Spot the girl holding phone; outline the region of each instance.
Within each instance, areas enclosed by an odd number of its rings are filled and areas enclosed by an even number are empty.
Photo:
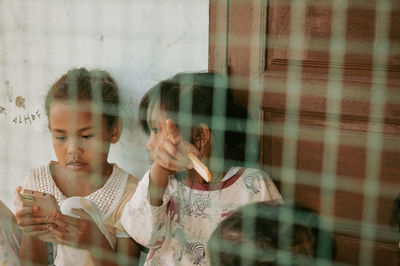
[[[24,207],[20,203],[16,213],[17,222],[22,229],[23,235],[20,252],[20,260],[28,260],[33,263],[47,264],[49,254],[55,250],[47,247],[42,237],[51,235],[53,240],[57,245],[56,265],[88,265],[117,264],[115,253],[126,254],[125,258],[133,258],[133,264],[140,253],[138,245],[117,224],[125,204],[135,191],[138,180],[120,168],[117,164],[108,162],[109,146],[119,140],[122,128],[119,116],[119,96],[117,84],[107,72],[98,70],[90,71],[82,68],[71,70],[60,78],[50,89],[46,97],[46,106],[53,146],[57,159],[41,166],[33,168],[21,188],[53,194],[63,213],[38,217],[34,214],[39,211],[38,206]],[[17,202],[21,202],[21,194],[18,193]]]

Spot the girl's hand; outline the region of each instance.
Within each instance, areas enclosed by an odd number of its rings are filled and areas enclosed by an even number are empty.
[[[181,136],[178,128],[174,122],[170,119],[166,120],[164,130],[162,130],[160,138],[158,142],[155,147],[153,155],[156,163],[160,166],[168,170],[173,173],[187,169],[193,168],[192,164],[188,157],[188,153],[192,153],[196,155],[196,156],[200,156],[200,152],[196,148],[195,146],[183,140]]]
[[[161,125],[161,130],[158,134],[157,139],[152,143],[151,156],[154,162],[150,170],[149,179],[150,179],[148,191],[150,204],[154,206],[160,206],[162,203],[162,198],[166,187],[168,183],[168,178],[170,175],[183,170],[194,168],[188,157],[188,153],[190,152],[200,157],[200,152],[191,144],[183,140],[180,134],[178,127],[174,124],[172,120],[169,119]]]
[[[34,206],[36,207],[23,207],[19,209],[16,213],[16,217],[17,223],[20,228],[21,229],[23,234],[27,236],[34,237],[42,235],[47,233],[48,231],[47,226],[49,222],[47,218],[48,217],[36,217],[31,215],[38,211],[38,207]]]
[[[107,240],[96,224],[93,221],[89,215],[82,209],[72,209],[72,212],[81,218],[70,217],[72,216],[62,215],[58,214],[55,218],[51,218],[54,224],[48,226],[49,231],[52,233],[55,239],[54,242],[75,247],[87,249],[93,245],[97,245],[97,247],[100,242],[102,247],[105,247],[105,242],[110,249]]]
[[[16,202],[17,208],[16,215],[16,220],[18,225],[21,229],[23,234],[26,236],[34,237],[38,236],[43,235],[49,232],[47,226],[49,223],[47,217],[39,217],[34,215],[40,208],[36,206],[30,207],[22,207],[22,201],[20,193],[22,188],[18,187],[15,193],[18,195]]]

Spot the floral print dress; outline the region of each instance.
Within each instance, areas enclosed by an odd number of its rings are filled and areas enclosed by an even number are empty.
[[[230,169],[219,184],[206,184],[194,183],[187,180],[179,181],[172,175],[163,196],[163,202],[161,206],[151,206],[147,193],[149,184],[149,172],[147,172],[139,183],[135,194],[127,204],[121,218],[121,223],[125,230],[139,243],[150,248],[145,265],[209,265],[206,247],[207,240],[220,222],[234,210],[248,203],[262,201],[272,201],[281,202],[282,198],[270,177],[264,172],[258,169],[234,167]]]

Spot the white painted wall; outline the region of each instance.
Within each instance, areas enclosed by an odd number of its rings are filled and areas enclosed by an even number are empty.
[[[31,167],[46,163],[55,157],[51,145],[51,138],[47,128],[47,118],[44,112],[44,97],[52,83],[72,67],[100,68],[109,71],[119,84],[123,96],[125,117],[136,117],[137,106],[141,97],[151,85],[180,71],[207,70],[208,52],[208,1],[200,0],[53,0],[0,0],[0,106],[6,109],[6,114],[0,110],[0,199],[12,208],[13,192],[16,186],[22,182]],[[145,144],[146,140],[135,121],[126,122],[121,141],[112,147],[110,161],[116,162],[124,169],[141,178],[148,166]],[[26,99],[25,108],[17,107],[14,100],[19,95]],[[35,114],[35,120],[29,121],[25,121],[24,116]],[[40,120],[35,113],[40,112]],[[17,117],[17,123],[12,121]]]

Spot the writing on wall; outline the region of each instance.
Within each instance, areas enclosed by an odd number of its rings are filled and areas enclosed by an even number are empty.
[[[41,118],[41,114],[39,110],[38,110],[35,112],[17,116],[12,119],[12,123],[13,122],[16,124],[24,124],[26,125],[31,124],[35,121],[40,119]]]
[[[22,124],[29,125],[33,123],[35,121],[40,119],[41,117],[41,115],[40,110],[35,111],[37,112],[28,113],[21,115],[13,116],[11,120],[14,124]],[[0,115],[8,116],[6,108],[0,106]]]
[[[9,118],[10,123],[16,124],[19,125],[21,124],[26,125],[30,125],[41,118],[41,112],[38,110],[34,112],[26,112],[22,114],[9,114],[14,112],[13,111],[12,109],[15,109],[14,105],[10,105],[9,109],[8,111],[6,107],[0,105],[0,116],[4,117]],[[18,96],[14,97],[14,89],[11,85],[10,81],[6,80],[5,82],[5,86],[7,97],[8,95],[8,101],[11,103],[15,102],[14,103],[17,108],[26,109],[26,99],[22,96]]]

